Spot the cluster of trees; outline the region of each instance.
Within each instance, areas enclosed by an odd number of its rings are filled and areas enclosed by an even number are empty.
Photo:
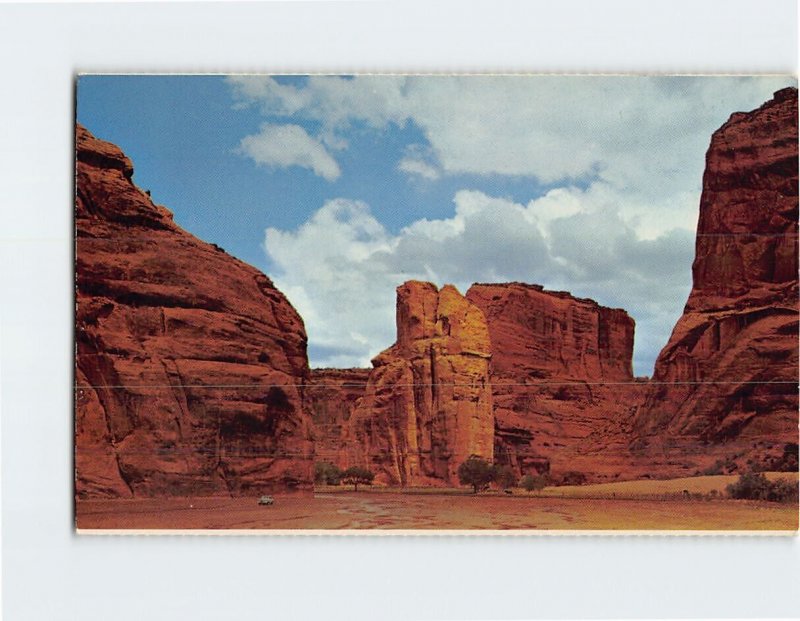
[[[369,469],[359,466],[355,466],[342,470],[333,464],[326,462],[319,462],[315,464],[315,483],[336,486],[343,483],[353,485],[357,492],[359,484],[371,485],[375,475]]]
[[[457,472],[460,483],[464,485],[471,485],[475,493],[486,489],[493,483],[502,489],[508,489],[519,485],[527,491],[537,491],[554,483],[548,475],[528,474],[519,479],[514,469],[508,466],[492,464],[474,455],[460,465]],[[344,470],[329,462],[316,462],[315,467],[315,475],[314,480],[316,484],[336,486],[343,484],[353,485],[357,492],[359,485],[371,485],[376,475],[367,468],[359,466],[350,467]],[[581,484],[585,482],[585,476],[580,473],[568,473],[563,477],[562,484]]]
[[[546,475],[534,475],[528,474],[519,481],[514,470],[508,466],[494,465],[478,457],[471,457],[459,466],[457,473],[461,484],[472,486],[474,493],[488,488],[491,483],[495,483],[503,489],[508,489],[518,484],[528,491],[541,490],[551,482]]]
[[[776,502],[798,502],[798,484],[783,478],[771,481],[761,472],[750,472],[741,475],[736,482],[727,486],[726,491],[730,497],[738,499],[764,500]]]

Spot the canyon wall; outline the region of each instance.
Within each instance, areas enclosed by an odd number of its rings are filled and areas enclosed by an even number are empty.
[[[740,468],[768,460],[770,451],[779,452],[784,444],[798,442],[798,158],[797,89],[787,87],[754,112],[734,114],[713,136],[706,158],[693,272],[693,286],[684,311],[656,362],[654,374],[645,399],[636,416],[634,449],[644,454],[675,452],[703,457],[715,455],[738,459]]]
[[[631,366],[635,322],[624,310],[605,308],[593,301],[523,283],[477,284],[470,287],[465,299],[484,315],[489,339],[480,338],[480,368],[466,375],[490,388],[494,422],[492,451],[495,462],[512,466],[518,474],[548,473],[553,480],[596,481],[646,477],[691,476],[719,461],[737,469],[774,464],[787,444],[797,443],[798,313],[797,194],[797,90],[784,89],[756,111],[735,114],[713,135],[707,155],[693,269],[694,284],[683,315],[657,361],[653,380],[634,379]],[[388,482],[454,481],[452,466],[471,451],[464,450],[445,468],[440,456],[465,442],[442,432],[434,421],[447,418],[444,395],[433,395],[438,383],[460,377],[457,370],[444,375],[428,361],[428,352],[441,334],[436,308],[441,294],[431,284],[409,283],[398,289],[397,344],[379,356],[357,408],[356,426],[344,432],[346,460],[370,461]],[[483,409],[489,398],[472,395],[472,411],[484,422],[489,420]],[[447,350],[459,360],[471,347],[461,343]],[[488,381],[483,370],[488,359]]]
[[[577,298],[565,292],[547,291],[540,286],[520,283],[474,284],[467,293],[467,299],[484,312],[490,335],[492,355],[490,373],[495,413],[495,458],[500,463],[512,466],[518,474],[550,474],[556,481],[573,471],[591,480],[613,479],[624,475],[628,467],[625,435],[633,408],[642,391],[642,384],[636,381],[631,370],[635,322],[624,310],[603,307],[592,300]]]
[[[132,183],[133,165],[117,146],[94,138],[84,127],[76,127],[76,321],[75,490],[78,497],[238,494],[310,489],[313,481],[313,440],[303,392],[308,375],[304,323],[286,299],[264,274],[180,229],[172,220],[172,215]]]
[[[685,310],[657,361],[653,378],[645,382],[632,376],[634,321],[625,311],[523,283],[474,284],[464,297],[454,287],[411,281],[397,288],[397,342],[374,359],[372,369],[308,369],[303,321],[265,275],[179,229],[168,212],[132,183],[133,165],[118,148],[77,128],[76,273],[76,494],[83,496],[242,494],[311,488],[313,458],[344,468],[361,464],[376,472],[376,483],[394,485],[458,485],[457,467],[472,455],[512,467],[519,474],[549,474],[554,481],[577,482],[694,475],[721,459],[741,470],[774,462],[787,444],[798,442],[798,171],[797,90],[785,89],[754,112],[735,114],[713,135],[706,159],[691,292]]]
[[[371,370],[364,368],[352,368],[350,369],[312,369],[305,395],[314,426],[315,440],[315,461],[319,463],[326,462],[334,465],[343,470],[357,464],[351,461],[358,452],[354,445],[356,441],[351,435],[351,418],[360,400],[364,395]]]
[[[374,359],[365,392],[351,418],[352,461],[373,469],[378,483],[409,485],[458,485],[457,470],[459,465],[472,455],[493,461],[494,419],[489,375],[490,343],[486,321],[482,312],[463,297],[453,286],[447,285],[440,290],[430,283],[410,281],[397,288],[397,342]]]

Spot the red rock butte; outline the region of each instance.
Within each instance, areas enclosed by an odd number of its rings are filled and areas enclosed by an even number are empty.
[[[376,357],[365,390],[349,422],[353,439],[351,461],[375,469],[378,482],[403,485],[458,484],[457,467],[472,455],[493,461],[493,410],[489,375],[490,341],[484,314],[449,284],[440,289],[430,283],[410,281],[397,288],[397,342]]]

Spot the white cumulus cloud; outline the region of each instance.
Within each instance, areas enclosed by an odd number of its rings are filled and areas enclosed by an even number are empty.
[[[239,151],[254,160],[257,164],[279,168],[297,166],[309,169],[329,181],[335,181],[341,174],[339,166],[322,143],[309,135],[304,128],[294,124],[278,125],[266,123],[261,126],[259,133],[246,136],[240,141]]]
[[[440,176],[439,171],[433,166],[422,160],[411,157],[404,157],[398,164],[397,169],[411,175],[421,177],[428,180],[437,180]]]
[[[239,105],[258,105],[266,115],[289,116],[319,122],[332,132],[342,132],[358,121],[378,130],[392,123],[401,127],[411,121],[423,131],[431,151],[445,172],[483,174],[526,175],[547,183],[596,175],[620,188],[635,185],[648,194],[697,188],[708,137],[733,111],[753,109],[792,79],[776,76],[753,78],[724,76],[703,78],[615,76],[362,76],[347,78],[332,76],[311,76],[300,86],[285,85],[268,76],[234,76],[228,79]]]
[[[711,135],[734,111],[755,109],[778,89],[796,82],[792,77],[448,76],[314,76],[288,84],[267,76],[236,76],[229,79],[237,106],[252,106],[268,119],[318,128],[316,139],[294,124],[298,147],[288,151],[265,149],[259,157],[269,165],[303,165],[330,179],[340,172],[328,150],[348,150],[353,132],[371,132],[376,138],[393,129],[413,126],[416,135],[395,164],[398,172],[429,185],[455,180],[466,189],[455,193],[450,218],[419,218],[395,234],[386,230],[363,202],[341,199],[330,201],[295,231],[267,231],[266,249],[277,270],[276,279],[307,319],[312,365],[362,364],[394,340],[394,287],[411,277],[453,283],[463,289],[473,282],[518,280],[537,283],[626,309],[637,320],[636,371],[647,374],[681,312],[691,284],[691,262],[705,154]],[[496,180],[532,185],[527,202],[491,195]]]
[[[568,290],[579,297],[591,297],[606,305],[626,308],[637,321],[638,334],[636,358],[638,371],[647,373],[681,311],[689,289],[693,236],[689,230],[672,228],[651,239],[642,238],[600,189],[579,190],[568,186],[523,204],[470,189],[456,192],[451,218],[417,220],[394,235],[388,232],[363,202],[340,199],[328,201],[296,230],[284,231],[271,228],[266,231],[265,248],[275,268],[275,282],[296,306],[306,322],[312,366],[366,366],[374,355],[395,341],[395,288],[408,278],[455,284],[463,293],[474,282],[504,282],[517,280],[542,284],[551,289]]]

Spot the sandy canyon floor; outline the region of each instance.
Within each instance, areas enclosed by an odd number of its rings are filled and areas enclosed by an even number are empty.
[[[356,492],[341,488],[319,490],[312,496],[276,495],[274,506],[258,506],[255,498],[226,498],[222,497],[106,500],[79,500],[75,503],[78,530],[111,529],[266,529],[289,530],[319,529],[456,530],[599,530],[796,531],[798,527],[798,505],[723,499],[692,498],[691,494],[721,491],[736,476],[717,476],[665,481],[637,481],[589,486],[549,488],[534,494],[517,491],[511,495],[484,494],[474,495],[458,490],[416,490],[398,491],[363,488]]]

